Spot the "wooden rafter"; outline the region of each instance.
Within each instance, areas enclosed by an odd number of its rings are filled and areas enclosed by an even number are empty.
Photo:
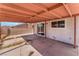
[[[28,21],[20,19],[18,20],[17,18],[7,17],[2,17],[4,18],[0,18],[0,22],[25,22],[23,23],[27,22],[28,23],[32,21],[26,20]]]
[[[0,22],[25,22],[21,20],[18,20],[14,18],[7,18],[7,17],[5,17],[0,19]],[[15,20],[14,20],[15,19]]]
[[[49,12],[53,9],[48,10],[50,9],[45,7],[41,4],[37,4],[35,5],[41,8],[47,13],[51,15],[58,17],[56,18],[61,18],[61,16],[51,12]],[[56,6],[55,4],[55,8],[57,6],[58,8],[58,4]],[[59,4],[59,6],[60,6],[60,5]],[[53,6],[53,8],[54,8],[54,7]]]
[[[11,14],[5,13],[1,13],[3,16],[4,18],[5,16],[14,17],[26,19],[26,17],[21,17]]]
[[[22,7],[18,5],[11,3],[12,4],[8,3],[5,3],[7,4],[3,4],[3,5],[16,9],[29,12],[34,13],[38,13],[35,11],[31,10],[27,8]]]
[[[8,6],[8,7],[13,7],[18,9],[18,8],[22,10],[22,7],[18,6],[13,4],[13,6],[10,5],[12,4],[4,4]],[[49,11],[57,8],[61,6],[61,4],[56,4],[56,5],[50,8],[48,8]],[[40,14],[46,13],[44,12],[39,13],[39,14],[35,12],[36,13],[35,17]],[[37,16],[40,18],[41,17],[49,19],[49,18],[42,16]],[[60,17],[54,14],[52,15],[54,15],[58,17]],[[16,6],[17,6],[17,7],[16,8]],[[24,9],[24,8],[23,7],[23,9]]]
[[[31,16],[33,15],[28,15],[28,14],[15,11],[3,8],[2,9],[1,11],[4,12],[8,12],[9,13],[16,14],[26,16]]]
[[[63,3],[63,5],[66,10],[70,16],[71,18],[72,16],[72,14],[70,10],[67,5],[68,4]]]
[[[21,18],[31,18],[27,16],[24,16],[13,14],[5,12],[4,13],[0,13],[0,14],[4,15],[8,14],[6,15],[15,16]]]
[[[42,18],[40,18],[36,17],[38,18],[35,17],[32,19],[27,17],[20,17],[17,15],[6,13],[0,13],[0,15],[4,15],[0,17],[2,18],[3,17],[4,17],[17,19],[22,19],[28,21],[26,20],[33,21],[34,18],[34,21],[37,21],[38,19],[38,21],[45,18],[40,17]]]
[[[17,21],[18,19],[18,21],[21,20],[25,22],[28,21],[32,21],[28,18],[26,18],[13,15],[9,14],[2,13],[1,15],[0,13],[1,18],[0,16],[0,19],[7,18],[13,19]]]
[[[22,10],[27,11],[34,13],[34,15],[26,14],[25,15],[32,17],[30,18],[35,18],[31,16],[35,16],[39,13],[33,11],[29,9],[24,8],[14,4],[2,4],[4,5],[12,8],[13,6],[13,8]],[[25,14],[23,12],[23,14],[15,11],[4,9],[2,10],[8,12],[16,13],[20,15],[20,14],[23,15]],[[38,16],[40,19],[40,17],[47,18],[47,17],[42,16]]]
[[[56,16],[58,18],[63,18],[61,16],[53,12],[49,12],[50,14]]]
[[[50,7],[49,9],[48,7],[48,11],[50,11],[58,8],[62,6],[62,5],[63,4],[59,3],[55,5]]]
[[[36,19],[39,19],[38,21],[43,21],[43,19],[45,20],[45,19],[47,20],[47,19],[52,19],[48,17],[45,17],[45,16],[39,16],[47,12],[49,12],[50,13],[49,11],[53,10],[60,7],[60,6],[63,6],[61,4],[56,4],[57,5],[51,6],[50,8],[44,9],[45,10],[45,12],[44,11],[42,11],[38,13],[32,11],[32,10],[30,10],[30,13],[31,11],[36,14],[35,15],[31,15],[31,14],[28,15],[26,13],[17,12],[13,10],[8,10],[7,9],[5,10],[3,9],[3,11],[8,12],[13,14],[14,13],[15,14],[15,13],[19,15],[23,15],[26,16],[26,15],[31,17],[29,19],[32,18],[32,21],[37,21],[37,20],[35,20],[35,17]],[[20,10],[26,11],[27,9],[25,10],[24,8],[22,9],[22,6],[21,9],[20,8],[19,4],[18,6],[16,5],[17,7],[15,7],[14,5],[12,6],[17,9],[19,8]],[[59,18],[60,18],[60,16],[55,14],[55,13],[51,13],[53,15]],[[13,8],[10,6],[11,4],[8,7],[10,7]],[[44,18],[40,20],[40,18]],[[4,4],[3,4],[4,5]],[[7,6],[7,5],[6,5]],[[19,7],[18,6],[19,6]],[[24,9],[24,10],[23,10]],[[28,9],[29,10],[29,9]],[[6,10],[7,10],[7,11]]]

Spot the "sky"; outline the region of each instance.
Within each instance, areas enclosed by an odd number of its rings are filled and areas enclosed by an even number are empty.
[[[0,22],[1,24],[1,26],[16,26],[17,25],[22,24],[22,23],[10,22]]]

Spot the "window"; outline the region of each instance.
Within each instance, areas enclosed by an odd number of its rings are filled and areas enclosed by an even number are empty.
[[[65,21],[58,21],[58,27],[63,28],[65,27]]]
[[[57,27],[58,26],[57,22],[52,22],[52,27]]]
[[[54,28],[64,28],[65,26],[65,21],[63,20],[61,21],[55,21],[51,23],[51,26]]]

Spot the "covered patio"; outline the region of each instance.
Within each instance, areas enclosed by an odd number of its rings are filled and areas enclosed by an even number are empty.
[[[35,3],[37,4],[33,3],[16,3],[12,4],[11,2],[11,4],[7,3],[1,3],[0,6],[0,22],[16,22],[25,23],[29,23],[32,28],[33,32],[33,34],[31,35],[27,35],[21,36],[24,40],[28,41],[29,40],[30,45],[31,45],[40,53],[45,56],[73,56],[73,55],[77,56],[79,52],[78,50],[79,50],[77,42],[78,43],[79,43],[78,41],[79,39],[78,33],[79,34],[78,30],[79,32],[78,28],[79,26],[77,22],[79,22],[79,4],[67,3]],[[44,34],[43,32],[41,36],[38,32],[40,31],[38,27],[37,27],[39,23],[42,23],[42,21],[44,25],[43,30]],[[54,22],[52,21],[58,21],[54,23],[54,25],[56,25],[54,26],[52,27],[51,23]],[[63,20],[64,18],[64,21],[61,22],[61,20]],[[59,24],[55,24],[55,23],[61,23],[58,25]],[[56,26],[57,26],[57,28],[55,27]]]
[[[63,42],[61,42],[47,38],[36,36],[38,35],[26,35],[22,36],[23,39],[27,41],[29,39],[32,41],[28,43],[33,46],[40,54],[41,52],[41,55],[46,56],[78,56],[79,54],[79,50],[78,52],[79,48],[73,49],[73,45],[70,45]]]
[[[79,48],[78,47],[74,49],[73,47],[74,46],[63,42],[62,42],[55,40],[53,40],[49,38],[42,37],[32,34],[28,35],[24,35],[16,36],[17,35],[14,36],[17,40],[20,39],[24,40],[26,43],[28,42],[28,44],[23,43],[21,44],[19,44],[19,46],[7,48],[8,49],[4,49],[1,51],[0,49],[0,56],[6,56],[4,55],[9,56],[7,55],[12,56],[14,55],[15,56],[20,56],[18,55],[23,56],[79,56]],[[29,55],[30,52],[34,52],[30,54]],[[12,37],[11,39],[13,40]]]

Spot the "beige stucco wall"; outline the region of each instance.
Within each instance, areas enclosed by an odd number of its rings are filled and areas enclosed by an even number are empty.
[[[76,31],[77,35],[76,35],[78,47],[79,45],[79,16],[77,16],[76,19],[77,19],[76,22],[76,27],[77,27]]]
[[[60,41],[73,44],[74,38],[74,22],[73,18],[64,18],[62,19],[55,20],[49,21],[48,20],[47,29],[46,27],[47,33],[46,34],[48,38],[54,39]],[[52,28],[51,26],[51,22],[54,21],[58,21],[59,20],[65,20],[65,28]]]
[[[47,37],[53,39],[64,42],[72,44],[74,43],[74,20],[73,19],[75,18],[71,17],[73,18],[65,18],[56,20],[48,21],[47,20],[46,29],[46,33]],[[65,20],[65,28],[52,28],[51,26],[51,22],[54,21],[58,21],[59,20]],[[35,23],[35,33],[37,33],[37,24],[39,23]],[[79,37],[78,36],[78,34],[79,30],[77,30],[78,32],[77,33],[77,37],[78,37],[77,39],[77,41]],[[78,23],[79,25],[79,21],[78,19]]]

